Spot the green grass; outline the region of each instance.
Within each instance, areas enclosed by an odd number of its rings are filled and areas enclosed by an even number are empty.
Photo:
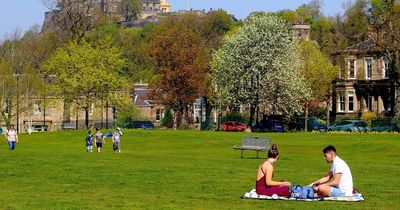
[[[122,141],[122,153],[118,154],[112,152],[110,140],[106,143],[103,153],[85,153],[85,131],[74,132],[36,133],[32,135],[20,134],[20,142],[14,152],[9,152],[3,136],[0,144],[0,209],[396,209],[400,208],[398,177],[400,173],[400,134],[319,134],[289,133],[285,134],[267,133],[258,134],[213,132],[124,130]],[[276,166],[275,180],[284,179],[304,185],[325,175],[330,167],[323,158],[321,150],[328,144],[336,145],[339,154],[349,165],[352,171],[355,187],[364,193],[366,201],[356,203],[334,202],[299,202],[254,200],[240,199],[241,195],[254,187],[257,167],[264,159],[255,159],[255,151],[245,151],[245,158],[240,159],[240,152],[232,149],[233,145],[240,144],[243,135],[255,135],[272,137],[273,142],[277,143],[281,157]]]

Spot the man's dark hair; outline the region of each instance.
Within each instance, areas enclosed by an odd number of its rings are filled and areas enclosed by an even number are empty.
[[[334,146],[331,145],[327,146],[327,147],[323,149],[323,153],[325,154],[330,151],[332,151],[336,153],[336,150]]]

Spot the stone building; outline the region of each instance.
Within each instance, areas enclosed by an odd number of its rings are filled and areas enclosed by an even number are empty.
[[[100,15],[105,15],[111,20],[115,20],[118,22],[122,22],[127,21],[126,0],[99,0],[83,1],[79,1],[75,5],[74,0],[62,0],[68,3],[65,3],[74,7],[76,7],[72,9],[80,10],[86,14],[86,9],[89,9],[87,13],[88,19],[94,20]],[[143,3],[141,14],[139,20],[145,19],[151,16],[161,15],[170,12],[171,5],[165,0],[142,0],[142,5]],[[43,26],[43,30],[54,27],[56,22],[56,17],[64,11],[62,10],[54,10],[45,13],[45,18]]]
[[[370,39],[356,45],[348,47],[346,50],[333,55],[335,65],[339,66],[338,79],[333,82],[332,91],[332,114],[338,117],[359,117],[364,112],[374,112],[379,116],[391,114],[393,107],[394,92],[391,91],[389,79],[389,61],[375,48],[373,43]]]

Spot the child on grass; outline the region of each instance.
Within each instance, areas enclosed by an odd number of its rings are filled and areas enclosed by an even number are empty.
[[[86,151],[88,152],[92,152],[93,148],[93,139],[92,132],[90,129],[88,132],[88,136],[86,138]]]

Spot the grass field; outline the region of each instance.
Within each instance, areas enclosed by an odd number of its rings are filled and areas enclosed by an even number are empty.
[[[364,194],[366,201],[357,203],[327,202],[306,202],[270,201],[239,199],[243,194],[254,187],[257,167],[264,159],[255,159],[255,151],[245,151],[245,158],[240,159],[240,152],[232,149],[233,145],[240,144],[242,136],[255,134],[212,132],[124,130],[122,141],[122,153],[113,153],[109,138],[102,153],[86,153],[84,140],[86,132],[82,131],[43,133],[28,135],[20,134],[20,142],[14,152],[9,152],[4,137],[0,139],[0,209],[267,209],[400,209],[400,189],[398,185],[400,172],[400,134],[344,134],[268,133],[256,134],[260,136],[269,136],[279,146],[280,158],[276,166],[275,179],[284,179],[304,185],[325,175],[330,167],[323,158],[321,150],[328,144],[335,145],[339,154],[349,165],[352,170],[355,187]]]

